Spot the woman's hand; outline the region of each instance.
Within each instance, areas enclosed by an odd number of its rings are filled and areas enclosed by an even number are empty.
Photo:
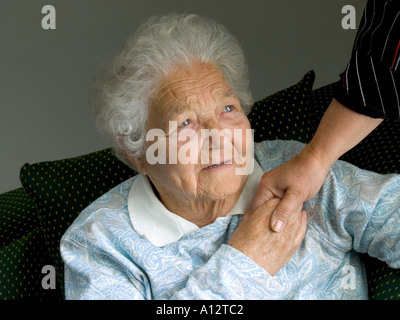
[[[280,198],[281,201],[272,215],[271,222],[271,227],[274,231],[279,232],[284,229],[292,214],[302,208],[304,202],[312,198],[319,190],[323,184],[330,167],[330,163],[326,164],[312,149],[311,143],[292,159],[280,166],[264,174],[258,188],[256,196],[253,201],[253,209],[257,208],[267,201],[275,197]]]
[[[306,215],[305,211],[299,211],[291,215],[284,231],[277,233],[270,228],[270,219],[278,204],[280,199],[275,198],[268,201],[256,209],[246,213],[242,221],[233,234],[228,244],[249,257],[267,271],[272,276],[276,274],[291,258],[304,238],[306,229]]]

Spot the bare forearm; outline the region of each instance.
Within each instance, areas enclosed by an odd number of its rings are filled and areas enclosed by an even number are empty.
[[[330,167],[338,158],[358,144],[361,141],[383,121],[382,119],[375,119],[355,112],[347,108],[337,101],[333,99],[329,107],[322,118],[316,133],[312,140],[307,146],[304,151],[310,153],[317,158],[327,166]]]

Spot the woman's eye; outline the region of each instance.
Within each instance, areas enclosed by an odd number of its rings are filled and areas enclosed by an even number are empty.
[[[180,127],[184,127],[190,124],[190,120],[188,119],[186,119],[180,126]]]
[[[231,105],[226,106],[224,108],[224,112],[231,112],[232,111],[234,107]]]

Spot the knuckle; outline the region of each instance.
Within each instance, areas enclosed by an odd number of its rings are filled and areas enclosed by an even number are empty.
[[[302,192],[301,190],[288,190],[285,196],[289,198],[294,202],[299,203],[304,201],[305,197]]]
[[[271,170],[264,172],[262,176],[262,181],[266,182],[271,175],[273,171],[274,170]]]

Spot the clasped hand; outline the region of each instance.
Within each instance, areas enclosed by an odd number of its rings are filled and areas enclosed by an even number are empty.
[[[272,276],[276,274],[291,258],[301,243],[304,237],[306,229],[306,212],[299,210],[290,216],[285,229],[281,232],[277,233],[270,228],[270,222],[272,214],[280,202],[279,198],[273,198],[260,206],[259,208],[251,210],[245,214],[240,224],[233,234],[228,244],[249,257],[267,271]]]

